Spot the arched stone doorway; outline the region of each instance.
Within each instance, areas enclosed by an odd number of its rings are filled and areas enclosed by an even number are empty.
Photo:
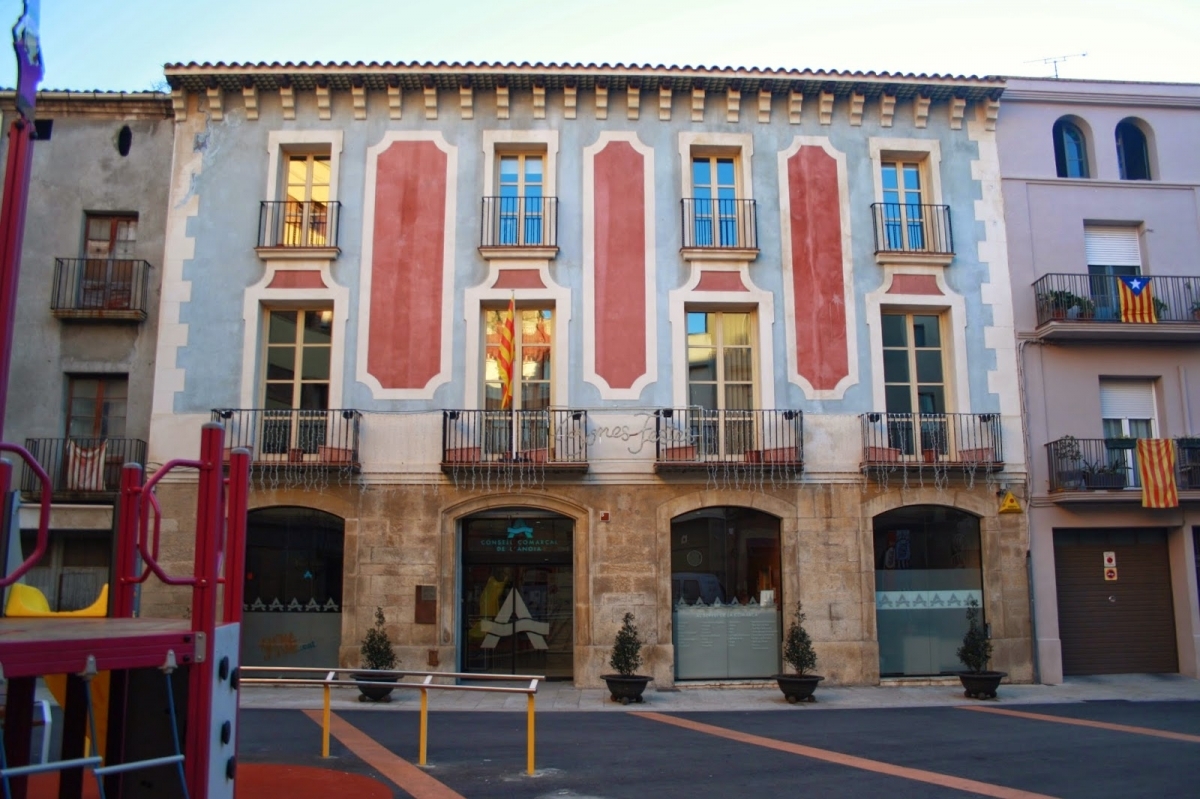
[[[336,667],[341,633],[344,550],[344,519],[313,508],[281,506],[252,510],[248,513],[245,585],[241,660],[245,665],[291,667]]]
[[[552,679],[572,679],[574,675],[574,520],[553,512],[521,507],[493,509],[468,516],[461,520],[461,668],[462,672],[501,674],[540,674]]]
[[[676,679],[761,679],[779,673],[781,622],[779,608],[782,577],[779,518],[761,511],[742,507],[706,507],[673,518],[671,524],[671,587],[672,621]]]
[[[895,509],[876,516],[873,522],[876,611],[881,677],[922,676],[961,670],[956,652],[968,627],[965,612],[970,598],[979,602],[982,610],[982,565],[979,517],[955,508],[936,505],[915,505]]]

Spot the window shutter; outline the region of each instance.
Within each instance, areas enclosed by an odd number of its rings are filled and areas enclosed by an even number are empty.
[[[1101,416],[1105,419],[1155,419],[1154,393],[1152,383],[1140,380],[1102,380],[1100,386]]]
[[[1107,266],[1141,266],[1138,228],[1125,226],[1117,227],[1085,226],[1085,251],[1088,265]]]

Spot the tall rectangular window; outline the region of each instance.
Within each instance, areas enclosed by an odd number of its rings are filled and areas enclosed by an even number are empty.
[[[1133,276],[1141,274],[1140,236],[1138,228],[1131,226],[1109,226],[1087,225],[1084,230],[1089,289],[1096,319],[1120,319],[1120,307],[1118,285],[1118,278],[1122,276]]]
[[[946,412],[947,408],[941,326],[941,317],[927,314],[885,313],[881,317],[882,327],[884,376],[889,445],[909,455],[914,454],[916,448],[945,454],[947,450]]]
[[[693,247],[739,247],[739,226],[737,172],[737,159],[732,156],[692,156],[693,221]]]
[[[304,455],[316,454],[327,439],[333,311],[329,309],[306,309],[302,310],[273,310],[268,313],[264,385],[264,408],[260,422],[258,458],[264,455],[287,456],[289,460],[301,460]]]
[[[888,250],[912,251],[925,249],[924,216],[924,204],[921,171],[921,164],[916,161],[882,161],[881,174],[883,201],[883,228]]]
[[[1148,380],[1100,380],[1100,398],[1103,433],[1106,440],[1130,438],[1136,439],[1156,437],[1156,409],[1153,382]],[[1085,464],[1085,468],[1116,480],[1116,488],[1125,485],[1140,486],[1140,480],[1137,467],[1136,450],[1123,448],[1106,446],[1104,462]]]
[[[543,243],[544,218],[544,157],[540,154],[517,154],[500,154],[498,179],[499,193],[499,244],[509,246],[536,246]]]
[[[69,378],[67,418],[67,438],[120,438],[125,436],[128,392],[128,383],[126,375],[116,376],[73,376]]]
[[[285,153],[286,168],[284,192],[285,202],[281,247],[329,247],[329,206],[331,186],[331,174],[330,157],[329,153]]]
[[[690,435],[695,443],[699,455],[738,455],[756,447],[754,418],[755,396],[755,368],[754,314],[749,312],[689,311],[687,317],[688,399],[691,408],[687,414]]]
[[[128,262],[135,257],[137,225],[137,216],[130,214],[88,214],[85,223],[85,258],[78,286],[78,304],[81,309],[128,309],[132,300],[134,271],[133,265]]]
[[[514,323],[514,347],[512,387],[513,398],[511,407],[516,410],[540,410],[549,408],[551,403],[552,363],[554,328],[554,311],[549,308],[517,308]],[[501,410],[503,393],[499,358],[500,348],[500,331],[508,315],[507,308],[484,311],[486,345],[484,367],[485,409],[490,410]]]
[[[137,216],[130,214],[112,215],[88,214],[86,220],[85,258],[90,259],[132,259],[135,255],[137,224]]]

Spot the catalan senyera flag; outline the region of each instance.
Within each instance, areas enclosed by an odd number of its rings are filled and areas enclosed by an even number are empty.
[[[1175,473],[1175,457],[1174,442],[1168,439],[1138,439],[1137,444],[1137,453],[1139,474],[1143,489],[1143,508],[1174,508],[1179,506],[1178,494]]]
[[[506,409],[512,405],[512,391],[515,348],[515,298],[510,298],[507,316],[502,320],[499,330],[500,339],[498,356],[500,377],[502,388],[501,408]]]
[[[1154,307],[1152,290],[1150,284],[1150,278],[1142,276],[1119,276],[1118,281],[1118,289],[1121,318],[1123,322],[1132,323],[1157,323],[1157,319]]]

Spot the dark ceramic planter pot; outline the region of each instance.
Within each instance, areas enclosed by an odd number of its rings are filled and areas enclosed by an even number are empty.
[[[989,671],[981,672],[959,672],[958,675],[963,686],[965,697],[972,698],[987,699],[996,697],[998,687],[1002,679],[1007,676],[1007,672]]]
[[[391,702],[390,696],[394,689],[392,683],[396,682],[396,677],[367,673],[354,673],[352,676],[354,680],[359,681],[358,687],[360,691],[360,701]],[[386,685],[371,685],[364,683],[378,682],[389,683]]]
[[[812,702],[816,701],[813,695],[819,683],[825,677],[816,675],[778,674],[775,678],[780,689],[788,702],[793,704],[801,701]]]
[[[615,675],[601,675],[605,681],[613,701],[624,704],[644,702],[642,695],[651,677],[637,675],[625,676]]]

